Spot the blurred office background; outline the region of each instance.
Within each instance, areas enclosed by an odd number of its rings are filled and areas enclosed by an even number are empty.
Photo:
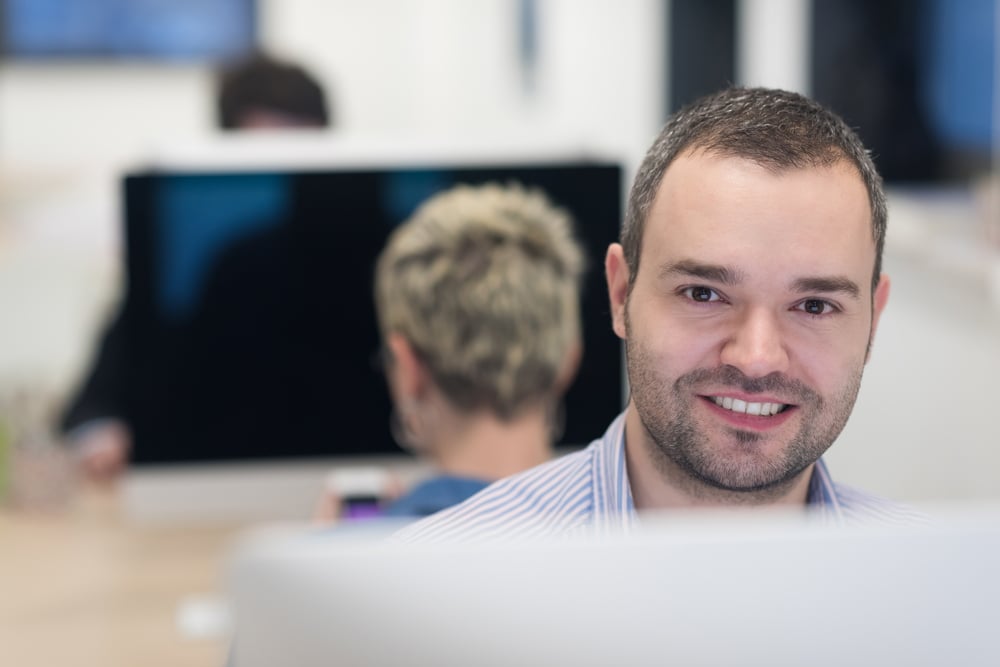
[[[0,392],[31,392],[47,405],[61,402],[87,363],[94,337],[118,299],[123,278],[118,186],[124,170],[178,146],[215,141],[213,72],[218,62],[252,46],[304,64],[326,84],[336,118],[330,140],[444,138],[481,144],[513,137],[568,137],[622,154],[629,175],[667,114],[695,96],[730,82],[779,86],[811,94],[841,112],[871,146],[889,184],[891,208],[886,268],[895,281],[855,415],[828,457],[838,478],[905,501],[1000,498],[1000,423],[995,416],[1000,370],[1000,87],[997,0],[379,0],[225,0],[62,2],[54,0],[2,0],[0,29]],[[186,42],[193,51],[176,51],[172,45]]]

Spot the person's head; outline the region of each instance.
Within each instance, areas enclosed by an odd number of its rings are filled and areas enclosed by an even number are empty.
[[[399,410],[401,401],[416,400],[422,388],[438,392],[455,412],[465,415],[484,413],[508,422],[525,411],[557,402],[574,375],[581,344],[580,293],[585,254],[574,233],[571,215],[554,205],[543,192],[513,183],[506,185],[491,183],[479,186],[457,185],[428,199],[390,237],[376,264],[375,303],[380,332],[388,355],[390,387]],[[406,366],[405,380],[393,376]]]
[[[323,128],[332,125],[331,114],[325,92],[314,76],[301,66],[262,55],[255,55],[230,64],[219,71],[217,81],[217,122],[220,128],[227,130],[279,127]]]
[[[855,132],[838,116],[818,103],[800,94],[776,89],[732,87],[696,100],[679,111],[665,124],[644,157],[630,192],[622,233],[622,243],[632,279],[639,267],[645,222],[666,170],[681,155],[695,151],[748,160],[775,172],[843,162],[854,167],[865,186],[871,210],[871,230],[876,252],[872,275],[873,289],[879,280],[887,221],[887,206],[882,180],[870,155]]]
[[[875,328],[889,291],[880,262],[886,227],[886,205],[879,175],[856,135],[836,115],[801,95],[779,90],[730,88],[697,101],[670,118],[646,155],[631,190],[621,242],[609,248],[606,265],[615,332],[626,341],[633,425],[630,434],[664,480],[691,495],[755,503],[784,496],[838,436],[852,410]]]

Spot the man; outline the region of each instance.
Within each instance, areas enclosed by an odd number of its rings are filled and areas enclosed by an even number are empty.
[[[867,517],[906,518],[904,509],[833,482],[820,457],[840,434],[852,410],[880,315],[888,299],[889,281],[880,271],[886,227],[886,204],[880,176],[856,134],[831,112],[803,96],[781,90],[730,88],[696,101],[671,118],[645,156],[631,191],[620,243],[610,245],[605,262],[613,328],[625,342],[631,396],[625,411],[586,449],[496,483],[464,503],[401,530],[398,539],[431,540],[457,534],[465,539],[573,532],[633,521],[638,512],[677,508],[800,506],[833,520]]]
[[[301,65],[273,58],[263,53],[257,53],[220,69],[216,78],[217,98],[216,102],[217,124],[220,129],[230,131],[276,128],[324,128],[333,126],[329,99],[319,80]]]

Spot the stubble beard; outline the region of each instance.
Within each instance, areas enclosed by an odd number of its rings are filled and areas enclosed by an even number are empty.
[[[852,373],[839,393],[828,400],[802,382],[776,374],[751,379],[732,366],[692,370],[670,383],[659,371],[654,354],[634,341],[626,314],[627,343],[626,354],[632,402],[646,431],[650,456],[666,481],[695,499],[754,504],[768,503],[782,496],[808,467],[815,463],[839,436],[851,413],[860,387],[863,363]],[[731,439],[723,445],[713,443],[710,434],[696,422],[694,401],[700,401],[698,387],[727,387],[749,394],[773,392],[796,404],[800,428],[776,455],[766,456],[757,444],[770,436],[760,432],[730,428],[723,437]]]

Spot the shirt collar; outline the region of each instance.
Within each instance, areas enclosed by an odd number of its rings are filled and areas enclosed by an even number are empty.
[[[636,515],[627,472],[624,435],[625,413],[621,412],[612,422],[600,440],[594,444],[594,456],[592,464],[592,477],[594,484],[594,510],[595,520],[599,525],[624,522],[630,525]]]
[[[826,519],[838,520],[843,517],[843,508],[836,491],[835,485],[824,461],[821,457],[814,466],[811,476],[807,496],[807,505],[810,510]]]

